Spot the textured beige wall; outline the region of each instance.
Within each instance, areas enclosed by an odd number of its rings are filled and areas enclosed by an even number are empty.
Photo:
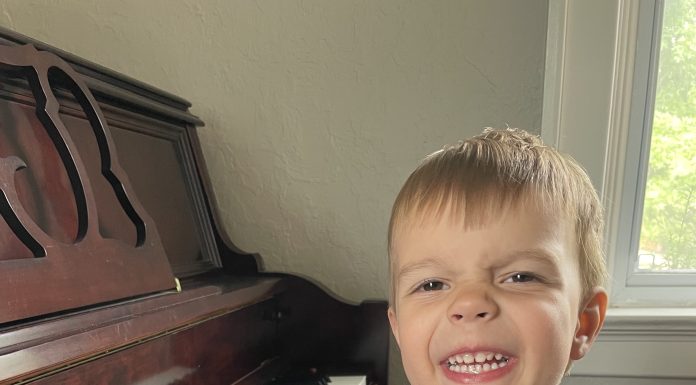
[[[541,117],[547,0],[382,0],[178,0],[94,0],[1,0],[0,24],[189,99],[194,105],[192,111],[207,123],[200,133],[226,229],[240,248],[262,253],[267,270],[293,272],[314,278],[344,298],[355,300],[387,297],[386,229],[390,205],[401,183],[420,158],[443,144],[478,132],[483,126],[519,126],[537,131]]]

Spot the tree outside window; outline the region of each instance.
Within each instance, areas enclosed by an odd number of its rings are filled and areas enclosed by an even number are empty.
[[[642,220],[638,271],[696,271],[696,0],[667,0],[665,6],[660,51],[648,173]]]

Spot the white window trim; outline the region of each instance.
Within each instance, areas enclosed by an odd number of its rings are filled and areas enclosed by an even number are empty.
[[[624,225],[633,221],[624,214],[633,211],[634,189],[623,189],[626,177],[630,177],[625,171],[628,141],[636,139],[629,136],[629,126],[636,117],[631,115],[631,107],[636,49],[637,26],[640,17],[639,0],[550,0],[542,124],[541,134],[544,141],[575,157],[587,170],[607,210],[606,248],[609,271],[613,278],[609,285],[612,307],[686,307],[696,305],[696,287],[678,286],[690,282],[687,276],[681,283],[671,279],[672,286],[655,286],[655,277],[627,276],[628,261],[616,255],[629,255],[630,226]],[[647,72],[647,64],[635,70]],[[638,173],[630,167],[628,173]]]

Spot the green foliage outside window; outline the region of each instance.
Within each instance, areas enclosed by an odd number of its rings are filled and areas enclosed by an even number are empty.
[[[696,270],[696,0],[667,0],[665,4],[657,83],[657,89],[651,143],[647,185],[646,189],[640,241],[640,269],[661,270]],[[650,263],[644,263],[646,255]]]

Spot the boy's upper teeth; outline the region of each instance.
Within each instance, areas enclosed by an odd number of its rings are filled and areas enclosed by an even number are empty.
[[[471,352],[453,355],[448,358],[448,363],[452,365],[461,364],[485,363],[487,361],[507,361],[508,357],[500,353],[485,351],[480,351],[478,352]]]

